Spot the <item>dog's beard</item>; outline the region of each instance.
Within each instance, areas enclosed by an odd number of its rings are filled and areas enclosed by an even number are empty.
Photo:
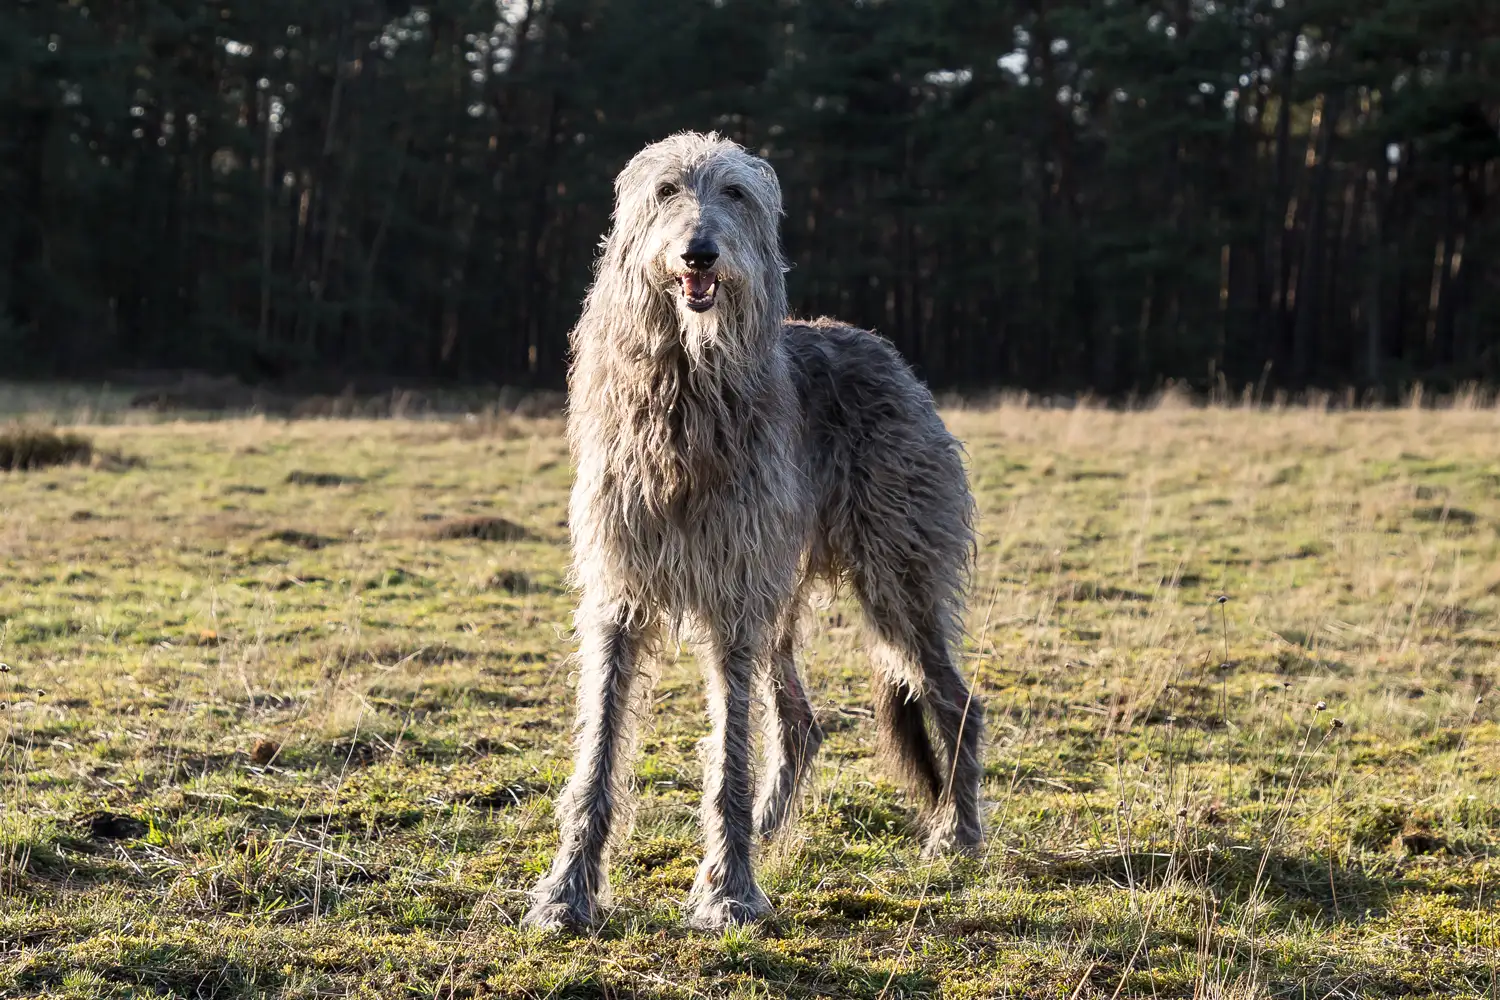
[[[659,273],[657,285],[668,299],[676,322],[676,340],[694,369],[715,368],[734,363],[745,353],[740,343],[743,324],[742,302],[733,278],[720,271],[688,277],[680,271]]]
[[[689,306],[682,296],[678,295],[677,312],[681,342],[691,364],[696,368],[701,368],[722,360],[724,356],[731,348],[730,338],[733,332],[733,319],[728,308],[729,304],[721,293],[715,307],[706,311],[696,311]]]

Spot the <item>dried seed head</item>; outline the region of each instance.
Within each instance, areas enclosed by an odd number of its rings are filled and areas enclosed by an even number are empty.
[[[8,673],[11,669],[9,665],[0,661],[0,673]]]
[[[1324,711],[1327,707],[1326,702],[1320,700],[1315,706],[1317,711]]]
[[[1188,811],[1186,807],[1180,807],[1176,814],[1180,818],[1184,818],[1188,815]]]
[[[1222,605],[1226,603],[1230,598],[1226,595],[1221,595],[1216,598],[1216,604]]]
[[[1336,730],[1344,727],[1344,722],[1340,719],[1334,718],[1331,723],[1332,728]]]

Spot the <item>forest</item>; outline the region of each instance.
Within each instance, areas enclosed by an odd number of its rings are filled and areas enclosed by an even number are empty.
[[[558,387],[567,371],[567,337],[609,216],[612,177],[639,146],[678,129],[717,130],[769,158],[782,178],[791,303],[798,314],[831,314],[889,337],[933,385],[958,390],[1003,387],[1124,395],[1175,381],[1200,389],[1398,387],[1500,380],[1500,3],[1482,0],[433,0],[7,0],[0,16],[0,374],[72,378],[130,369],[191,369],[268,382],[310,373]]]

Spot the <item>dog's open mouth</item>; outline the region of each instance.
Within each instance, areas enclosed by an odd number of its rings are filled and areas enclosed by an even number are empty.
[[[686,304],[691,309],[697,312],[704,312],[714,306],[719,283],[718,272],[704,270],[691,270],[681,275],[680,279]]]

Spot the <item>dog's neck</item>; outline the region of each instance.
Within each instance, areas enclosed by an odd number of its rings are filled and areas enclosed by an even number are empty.
[[[657,515],[679,523],[691,517],[696,503],[712,503],[735,473],[727,457],[738,451],[730,443],[764,424],[766,407],[759,402],[771,382],[787,376],[778,341],[763,332],[755,336],[755,350],[746,352],[741,341],[726,342],[722,335],[732,331],[684,328],[675,311],[661,310],[650,325],[624,326],[616,316],[607,329],[580,330],[575,341],[574,392],[610,400],[607,411],[575,429],[575,446],[604,451],[623,478],[637,479],[633,487]]]

